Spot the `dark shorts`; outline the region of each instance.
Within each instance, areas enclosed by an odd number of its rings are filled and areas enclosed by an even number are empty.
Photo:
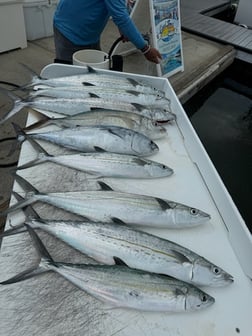
[[[100,42],[96,43],[97,44],[83,45],[76,45],[72,43],[72,42],[62,35],[56,27],[54,27],[54,40],[56,55],[54,62],[59,63],[72,64],[72,56],[76,51],[84,49],[93,49],[100,50]]]

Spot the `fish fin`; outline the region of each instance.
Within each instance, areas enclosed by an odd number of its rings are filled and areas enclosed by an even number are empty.
[[[25,141],[26,137],[26,134],[25,133],[19,125],[13,122],[12,121],[12,125],[17,136],[17,143],[16,148],[17,146],[21,147],[21,144]]]
[[[12,86],[13,87],[12,91],[16,90],[20,88],[20,85],[10,82],[6,81],[0,81],[0,84],[9,85],[7,86]]]
[[[166,200],[156,197],[155,199],[156,199],[159,204],[161,208],[161,209],[165,211],[165,210],[170,209],[172,208],[169,202]]]
[[[140,94],[141,93],[133,90],[126,90],[126,92],[130,94],[135,96],[139,96]]]
[[[13,106],[11,110],[4,114],[4,115],[0,120],[0,125],[4,123],[5,121],[9,119],[21,110],[25,105],[25,104],[21,99],[21,98],[16,95],[14,95],[14,93],[9,91],[2,88],[0,88],[0,91],[2,91],[6,93],[12,101],[13,102]]]
[[[32,146],[36,151],[37,153],[37,158],[28,162],[28,163],[22,165],[17,167],[17,170],[26,169],[44,162],[50,157],[53,157],[53,155],[51,155],[41,146],[40,146],[38,142],[37,142],[33,139],[21,129],[18,125],[13,123],[13,127],[14,127],[16,132],[24,137]]]
[[[98,146],[94,146],[95,151],[98,152],[107,152],[105,150]]]
[[[29,193],[29,197],[24,199],[23,201],[20,201],[11,206],[6,210],[0,212],[0,217],[5,216],[10,213],[15,212],[15,211],[23,208],[34,202],[35,202],[34,195],[34,193],[30,194]]]
[[[32,239],[34,245],[41,259],[43,259],[48,261],[53,262],[53,260],[46,248],[42,242],[38,235],[35,231],[30,225],[26,224],[23,225],[27,228],[27,229]]]
[[[142,111],[145,107],[143,105],[136,103],[131,103],[131,105],[133,105],[138,111]]]
[[[105,129],[107,129],[109,133],[110,133],[122,139],[123,139],[123,136],[119,134],[121,133],[117,131],[118,129],[118,127],[112,127],[114,128],[110,127],[105,127]]]
[[[28,224],[24,224],[24,225],[27,229],[32,239],[34,245],[40,257],[40,261],[38,265],[34,267],[32,267],[22,272],[7,280],[0,282],[1,285],[4,285],[16,283],[28,279],[46,272],[50,271],[50,269],[46,268],[43,263],[50,263],[54,264],[54,262],[52,258],[47,250],[39,237],[36,233]]]
[[[113,258],[115,262],[116,265],[127,266],[128,268],[128,265],[121,259],[115,256],[113,256]]]
[[[28,218],[37,219],[42,220],[38,213],[35,211],[31,204],[30,204],[22,209],[27,219]],[[22,201],[26,199],[19,194],[17,192],[13,191],[12,193],[16,199],[18,202]]]
[[[6,285],[15,283],[23,281],[48,271],[38,266],[37,267],[33,267],[26,270],[7,280],[0,282],[0,285]]]
[[[20,86],[20,89],[23,90],[36,85],[39,84],[42,78],[32,69],[26,64],[22,63],[18,63],[23,67],[30,73],[31,77],[31,81],[22,86]]]
[[[113,223],[121,225],[124,225],[127,224],[120,219],[116,217],[112,217],[111,220],[112,218]]]
[[[171,250],[172,252],[176,257],[179,261],[179,262],[184,263],[189,263],[187,262],[191,263],[190,259],[183,254],[179,252],[172,249]]]
[[[97,182],[101,188],[101,190],[106,191],[113,191],[112,187],[111,187],[106,183],[102,181],[99,181]]]
[[[128,81],[134,86],[135,86],[142,85],[134,79],[132,78],[127,78]]]
[[[82,82],[82,85],[87,86],[96,86],[94,84],[87,82]]]
[[[15,179],[18,184],[23,188],[26,193],[31,192],[35,193],[33,194],[37,194],[40,192],[37,189],[26,180],[22,177],[20,175],[14,174]]]
[[[100,98],[99,95],[98,95],[94,93],[89,93],[91,92],[88,93],[91,98]]]
[[[26,228],[25,228],[23,223],[18,225],[17,225],[13,227],[10,229],[6,230],[2,233],[0,235],[0,239],[5,238],[3,237],[11,236],[17,234],[22,233],[27,231]]]
[[[88,65],[87,64],[87,69],[89,73],[97,73],[97,71],[92,67]]]
[[[3,216],[5,216],[10,213],[23,208],[35,202],[36,202],[36,200],[34,196],[37,194],[42,194],[26,180],[20,176],[16,174],[15,173],[14,177],[17,183],[23,188],[27,195],[26,196],[24,199],[16,203],[10,207],[8,209],[1,212],[0,213],[0,217]]]

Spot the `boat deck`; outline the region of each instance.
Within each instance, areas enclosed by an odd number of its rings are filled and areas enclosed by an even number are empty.
[[[188,5],[186,0],[181,0],[181,21],[182,29],[189,32],[220,42],[234,46],[238,50],[248,53],[252,53],[252,30],[241,26],[220,20],[210,16],[216,14],[221,11],[226,9],[230,5],[230,1],[222,0],[217,0],[213,1],[207,0],[202,1],[198,4],[192,0],[189,5]]]

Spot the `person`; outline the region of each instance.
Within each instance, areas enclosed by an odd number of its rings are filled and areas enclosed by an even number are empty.
[[[82,49],[94,49],[101,50],[100,41],[101,35],[110,17],[111,17],[117,26],[124,41],[131,41],[142,53],[148,61],[158,63],[162,57],[158,50],[149,45],[137,28],[130,17],[125,0],[60,0],[56,9],[53,20],[54,32],[54,40],[56,52],[55,62],[72,64],[72,53]]]

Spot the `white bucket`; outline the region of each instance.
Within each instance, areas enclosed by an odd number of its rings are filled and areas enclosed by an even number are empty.
[[[98,50],[84,49],[86,50],[80,50],[74,53],[73,56],[73,65],[84,66],[88,65],[97,68],[105,69],[109,69],[110,64],[108,56],[108,54],[102,51]]]

